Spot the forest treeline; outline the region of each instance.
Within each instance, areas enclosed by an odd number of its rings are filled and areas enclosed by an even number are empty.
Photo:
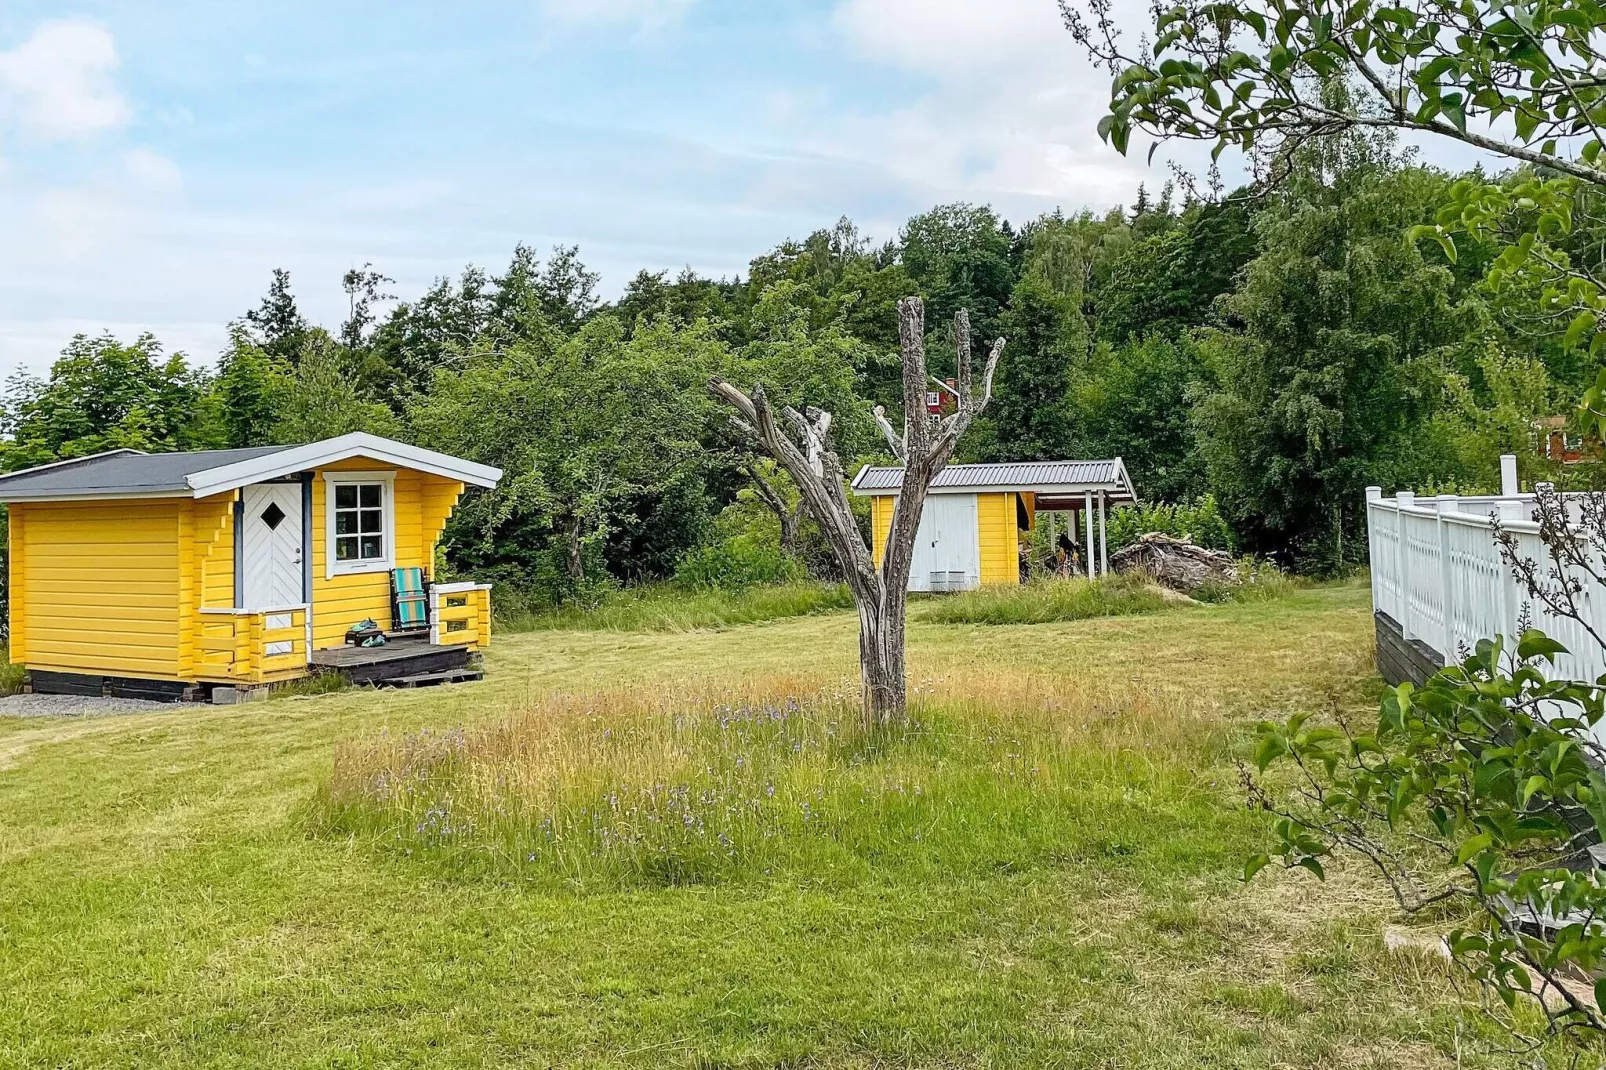
[[[448,568],[517,584],[555,602],[601,583],[767,568],[791,511],[790,487],[748,449],[702,386],[710,374],[765,385],[774,398],[831,409],[843,458],[886,462],[868,407],[901,404],[895,302],[909,293],[925,297],[936,375],[952,370],[951,314],[969,309],[978,347],[1008,337],[993,406],[964,443],[960,461],[1122,456],[1145,500],[1212,500],[1236,548],[1309,573],[1334,573],[1364,560],[1364,486],[1483,489],[1496,477],[1498,453],[1519,452],[1531,478],[1541,473],[1534,423],[1566,409],[1593,372],[1556,326],[1485,286],[1492,251],[1467,243],[1451,263],[1435,244],[1410,242],[1407,229],[1431,221],[1458,176],[1420,165],[1386,138],[1351,135],[1309,146],[1273,190],[1140,186],[1132,206],[1010,223],[985,206],[947,204],[910,219],[893,241],[873,245],[847,220],[758,256],[739,280],[641,271],[615,302],[603,302],[578,250],[560,247],[544,259],[522,244],[499,273],[471,267],[412,301],[395,302],[384,274],[369,265],[344,276],[349,314],[338,326],[311,325],[298,309],[288,274],[278,270],[259,306],[241,315],[215,365],[167,354],[157,338],[74,337],[46,377],[14,376],[5,390],[0,465],[9,470],[126,445],[152,452],[296,442],[365,429],[505,468],[502,486],[468,498],[447,532]],[[1581,201],[1575,237],[1580,253],[1606,236]],[[818,546],[787,530],[788,548],[826,572]]]

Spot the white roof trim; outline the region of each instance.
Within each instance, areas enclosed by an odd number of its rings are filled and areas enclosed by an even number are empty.
[[[190,474],[186,479],[196,499],[356,457],[363,457],[405,468],[426,472],[479,487],[494,487],[503,473],[499,469],[362,432],[355,432],[341,436]]]

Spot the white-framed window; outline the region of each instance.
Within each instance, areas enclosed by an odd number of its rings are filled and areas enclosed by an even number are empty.
[[[394,472],[325,472],[326,489],[325,503],[326,525],[326,579],[337,575],[387,571],[394,567]]]

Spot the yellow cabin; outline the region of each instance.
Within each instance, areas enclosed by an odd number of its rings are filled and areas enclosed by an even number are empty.
[[[361,432],[305,445],[152,455],[124,449],[0,476],[0,500],[9,505],[11,661],[27,666],[34,690],[163,698],[196,697],[228,684],[227,695],[331,668],[361,681],[434,681],[464,674],[470,654],[490,641],[489,585],[469,583],[417,585],[432,568],[437,540],[465,486],[493,487],[502,473],[492,468]],[[384,644],[347,631],[367,620],[386,633]]]
[[[940,472],[930,487],[917,533],[908,589],[915,592],[947,592],[973,589],[983,585],[1018,583],[1021,575],[1021,532],[1033,530],[1040,514],[1070,513],[1065,539],[1091,576],[1107,570],[1106,512],[1111,505],[1135,502],[1136,495],[1121,458],[1097,461],[1054,461],[951,465]],[[871,497],[873,552],[878,565],[883,558],[903,477],[903,468],[864,466],[851,483],[855,493]]]

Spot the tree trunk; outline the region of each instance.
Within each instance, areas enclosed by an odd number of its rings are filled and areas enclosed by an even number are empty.
[[[889,587],[880,592],[880,597],[859,598],[861,682],[861,710],[864,727],[872,730],[897,723],[906,716],[905,608],[906,591]]]
[[[578,585],[585,581],[585,573],[581,548],[581,534],[582,520],[578,514],[571,514],[567,523],[567,558],[566,565],[568,578]]]
[[[749,465],[744,469],[753,483],[755,492],[760,501],[776,515],[780,526],[779,545],[782,552],[788,559],[796,560],[798,553],[800,524],[803,506],[801,498],[795,507],[789,506],[783,494],[766,479],[756,466]]]
[[[779,544],[783,555],[789,559],[796,560],[799,554],[800,511],[788,509],[781,511],[778,515],[780,526]]]

